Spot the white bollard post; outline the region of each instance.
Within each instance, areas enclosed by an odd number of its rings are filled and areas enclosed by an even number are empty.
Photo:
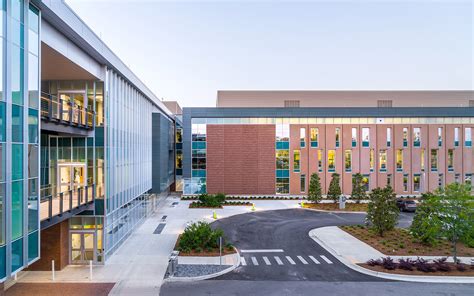
[[[90,272],[89,276],[89,278],[91,281],[93,276],[92,269],[93,269],[92,260],[88,261],[90,262],[89,267],[89,274]]]
[[[52,281],[55,281],[55,263],[53,259],[52,262]]]
[[[14,276],[14,280],[17,281],[17,274],[19,273],[15,273]]]
[[[222,237],[219,237],[219,264],[221,267],[222,263]]]

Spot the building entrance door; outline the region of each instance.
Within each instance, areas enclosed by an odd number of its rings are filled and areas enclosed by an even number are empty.
[[[97,242],[95,232],[91,231],[70,231],[70,264],[87,264],[91,260],[96,263],[97,260],[96,256],[97,250]]]
[[[59,192],[66,192],[70,190],[73,190],[79,187],[83,187],[85,185],[86,175],[86,168],[84,163],[63,163],[58,165],[58,178]]]

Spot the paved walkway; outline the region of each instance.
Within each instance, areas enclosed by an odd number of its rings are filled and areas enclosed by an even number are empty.
[[[116,283],[109,295],[158,295],[168,263],[168,257],[173,249],[179,234],[183,231],[187,222],[205,220],[211,223],[213,210],[209,209],[189,209],[188,206],[191,201],[181,201],[177,198],[170,196],[161,203],[158,210],[133,232],[120,248],[111,256],[103,266],[94,266],[92,281],[89,277],[89,266],[68,266],[61,271],[56,271],[56,282],[91,282]],[[294,208],[299,208],[297,200],[282,201],[255,201],[256,211]],[[18,283],[52,283],[51,272],[37,272],[29,271],[23,273],[19,278]],[[245,206],[228,206],[221,209],[215,210],[218,218],[226,217],[251,211],[251,207]],[[161,222],[166,224],[160,234],[152,234]],[[162,220],[163,216],[167,216],[164,222]]]

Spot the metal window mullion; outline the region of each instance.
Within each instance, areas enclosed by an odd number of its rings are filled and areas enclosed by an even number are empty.
[[[24,146],[23,155],[24,159],[23,166],[23,238],[23,266],[27,266],[28,260],[28,193],[29,189],[28,185],[29,177],[29,172],[28,168],[29,164],[29,156],[28,158],[29,150],[28,123],[29,104],[28,95],[28,49],[29,41],[27,37],[28,27],[28,21],[29,1],[25,0],[23,4],[23,23],[24,27],[23,34],[23,49],[20,45],[20,49],[23,53],[23,87],[23,140]]]
[[[11,95],[11,68],[11,43],[9,39],[10,38],[11,18],[11,2],[6,0],[6,10],[2,12],[5,17],[3,25],[4,25],[3,37],[4,67],[2,67],[4,83],[4,98],[6,110],[5,114],[6,116],[6,145],[5,149],[6,157],[6,172],[5,181],[6,181],[4,202],[6,206],[4,209],[5,217],[5,240],[6,246],[5,267],[6,277],[8,278],[11,273],[11,255],[12,247],[11,249],[12,231],[11,229],[12,225],[12,211],[11,207],[12,203],[12,178],[11,174],[12,170],[12,131],[11,120],[12,116]]]

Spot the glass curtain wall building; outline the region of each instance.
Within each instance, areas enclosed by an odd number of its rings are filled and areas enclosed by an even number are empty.
[[[39,27],[40,13],[38,9],[27,1],[19,0],[0,1],[1,10],[0,15],[0,62],[1,66],[0,83],[0,279],[4,279],[8,276],[17,272],[25,266],[37,260],[39,256],[39,217],[38,213],[39,203],[39,110]]]
[[[175,117],[167,108],[63,1],[0,0],[0,137],[0,284],[21,270],[51,270],[51,260],[55,260],[57,271],[69,264],[103,264],[139,224],[156,209],[159,197],[167,194],[174,184],[175,158]],[[165,173],[159,177],[161,186],[153,191],[152,140],[158,137],[166,146],[156,156],[161,164],[166,162]],[[160,133],[154,134],[152,119],[158,113],[164,123]]]

